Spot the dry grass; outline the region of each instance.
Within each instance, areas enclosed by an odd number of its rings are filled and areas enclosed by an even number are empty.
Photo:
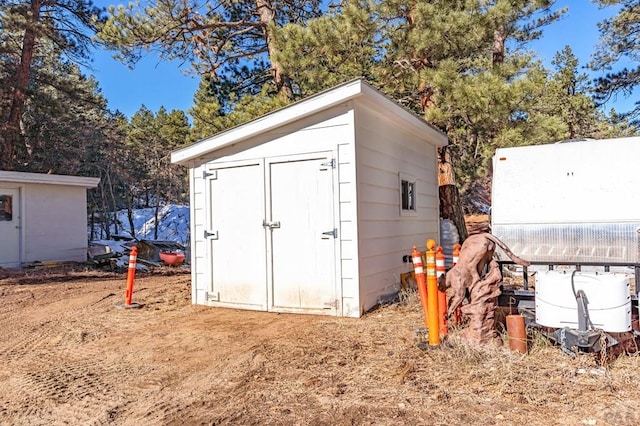
[[[403,364],[402,381],[424,391],[429,404],[466,403],[468,416],[456,411],[442,418],[442,423],[457,424],[462,421],[478,424],[500,424],[507,419],[506,413],[516,411],[525,416],[520,423],[543,424],[592,424],[631,425],[640,423],[640,414],[634,405],[640,394],[640,360],[637,344],[632,346],[633,351],[629,353],[610,348],[605,358],[596,354],[584,354],[574,357],[567,355],[540,334],[530,330],[528,337],[529,351],[526,356],[508,350],[508,337],[503,333],[504,347],[481,346],[475,347],[465,344],[459,337],[460,331],[454,328],[440,348],[427,350]],[[420,310],[419,299],[414,290],[401,297],[401,309]],[[504,330],[504,325],[499,323],[499,329]],[[479,407],[475,413],[472,407]]]
[[[23,268],[14,268],[8,269],[0,267],[0,282],[3,284],[36,284],[44,282],[61,282],[79,280],[96,280],[111,279],[123,276],[122,272],[108,267],[99,268],[92,265],[74,262],[66,262],[60,264],[49,266],[34,266]],[[161,276],[166,276],[178,274],[183,274],[188,271],[187,267],[175,267],[159,266],[147,271],[137,271],[135,276],[148,276],[152,275]]]
[[[446,344],[424,351],[418,346],[419,330],[423,325],[422,311],[416,291],[406,291],[396,302],[386,304],[358,319],[265,313],[191,306],[189,275],[145,276],[137,281],[134,299],[145,307],[138,311],[124,311],[113,308],[123,291],[124,276],[91,279],[88,271],[76,271],[82,278],[61,283],[48,281],[49,276],[37,277],[0,279],[0,329],[5,330],[0,345],[0,424],[199,424],[386,425],[409,424],[452,425],[464,424],[499,425],[637,425],[640,421],[636,406],[640,396],[640,356],[620,355],[601,367],[593,355],[570,357],[537,335],[531,334],[529,355],[519,355],[504,348],[467,346],[457,339],[460,330],[452,330]]]

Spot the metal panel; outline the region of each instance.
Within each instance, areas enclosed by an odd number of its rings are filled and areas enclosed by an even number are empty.
[[[541,224],[493,225],[492,232],[505,243],[517,255],[531,261],[570,262],[634,263],[640,260],[640,222],[634,223],[587,223],[554,225],[550,224]]]
[[[640,156],[640,137],[607,140],[596,140],[498,149],[493,159],[492,218],[494,224],[522,224],[545,223],[551,224],[578,223],[636,222],[640,220],[640,213],[634,201],[640,198],[640,175],[637,171],[637,160]]]
[[[87,257],[87,229],[86,188],[80,186],[27,183],[20,190],[21,206],[21,262],[48,261],[85,261]]]

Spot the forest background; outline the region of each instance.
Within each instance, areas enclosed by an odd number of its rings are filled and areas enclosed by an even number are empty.
[[[114,226],[116,210],[130,211],[128,228],[133,229],[133,211],[138,208],[159,208],[170,203],[188,203],[187,173],[182,167],[169,164],[169,152],[361,75],[390,97],[447,133],[451,144],[440,152],[441,167],[449,167],[467,212],[473,211],[474,200],[490,183],[490,160],[496,148],[547,143],[578,138],[603,138],[638,135],[640,102],[629,111],[603,110],[610,97],[631,93],[640,81],[640,0],[598,0],[592,2],[616,11],[599,24],[600,39],[589,63],[581,65],[570,46],[561,46],[548,67],[530,46],[544,36],[544,29],[568,12],[549,0],[345,0],[337,3],[320,0],[263,0],[241,1],[156,0],[102,8],[87,0],[0,0],[0,170],[8,170],[101,177],[100,186],[89,193],[89,214],[103,224],[107,236]],[[123,63],[133,66],[148,54],[158,55],[159,61],[183,62],[200,82],[189,111],[141,108],[130,117],[109,109],[94,76],[85,73],[97,48],[111,50]]]

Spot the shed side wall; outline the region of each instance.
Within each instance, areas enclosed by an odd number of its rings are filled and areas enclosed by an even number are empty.
[[[34,184],[27,184],[23,186],[22,197],[24,197],[23,223],[24,229],[24,262],[45,261],[86,261],[88,241],[87,233],[86,188],[73,186]]]
[[[407,131],[376,110],[363,106],[356,109],[356,141],[358,206],[360,274],[360,294],[361,308],[365,311],[373,307],[382,300],[396,294],[399,289],[399,274],[410,270],[410,264],[403,264],[403,255],[409,254],[414,244],[422,250],[428,238],[439,240],[439,209],[436,147],[423,138]],[[413,214],[401,215],[400,173],[404,178],[415,179],[417,195],[417,211]]]

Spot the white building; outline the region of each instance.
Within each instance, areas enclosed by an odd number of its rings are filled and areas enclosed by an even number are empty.
[[[39,261],[87,261],[87,224],[86,193],[88,188],[97,187],[99,178],[79,177],[30,173],[0,171],[0,267],[16,267],[24,263]]]
[[[437,171],[437,148],[447,144],[446,136],[359,78],[172,153],[172,162],[188,166],[190,179],[192,266],[192,301],[197,304],[269,311],[322,314],[357,317],[399,289],[399,273],[410,269],[402,260],[414,244],[423,249],[427,238],[439,239],[439,205]]]

